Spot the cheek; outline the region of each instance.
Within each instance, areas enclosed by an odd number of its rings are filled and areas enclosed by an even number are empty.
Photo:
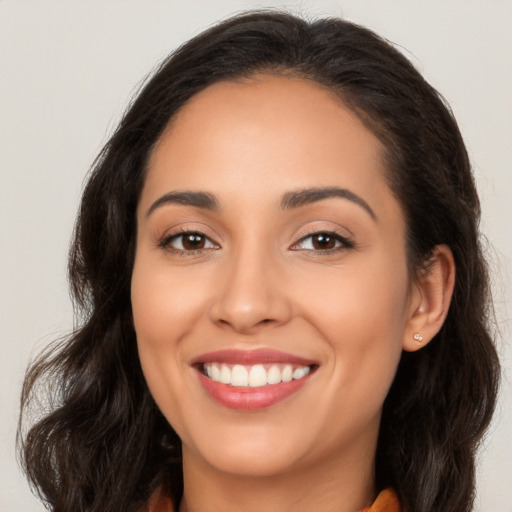
[[[395,265],[385,257],[380,261],[374,257],[369,265],[361,257],[361,262],[335,268],[320,268],[302,276],[301,288],[307,292],[302,291],[304,310],[308,311],[332,332],[327,338],[337,333],[347,342],[365,339],[369,344],[374,337],[398,337],[403,330],[408,301],[408,279],[405,265],[399,263]]]
[[[139,357],[144,375],[153,396],[160,408],[165,411],[175,411],[178,398],[183,392],[181,373],[183,365],[182,340],[195,324],[201,307],[199,302],[204,293],[182,278],[183,283],[169,272],[168,265],[155,265],[153,261],[142,254],[136,260],[132,276],[131,295],[134,327],[136,332]]]
[[[304,286],[308,293],[303,295],[302,309],[309,320],[321,334],[327,349],[331,353],[330,362],[334,385],[343,388],[355,390],[352,396],[359,398],[363,395],[370,397],[379,395],[379,400],[383,400],[393,379],[402,350],[403,337],[408,308],[408,278],[405,265],[394,262],[388,257],[380,260],[374,259],[372,264],[350,265],[333,269],[318,269],[316,275],[310,276]]]
[[[169,269],[169,265],[161,264],[156,264],[149,258],[145,258],[143,254],[135,263],[131,286],[131,295],[134,324],[140,346],[147,345],[155,350],[159,349],[163,350],[172,349],[175,353],[179,346],[180,339],[192,328],[204,309],[207,295],[204,280],[198,279],[188,273],[174,273]]]

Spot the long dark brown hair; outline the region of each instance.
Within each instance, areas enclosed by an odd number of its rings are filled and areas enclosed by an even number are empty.
[[[490,333],[492,314],[487,273],[479,236],[479,203],[465,146],[449,108],[438,94],[398,50],[371,31],[341,19],[321,19],[310,22],[282,12],[251,12],[226,20],[194,38],[170,55],[146,82],[94,164],[82,198],[69,259],[69,275],[79,325],[67,339],[53,345],[29,367],[23,390],[19,437],[20,456],[28,478],[50,510],[57,512],[127,512],[139,510],[157,488],[165,488],[177,505],[182,493],[180,440],[155,405],[144,379],[138,358],[130,304],[130,282],[134,258],[136,225],[135,212],[151,151],[171,118],[192,96],[215,82],[241,79],[259,73],[291,75],[322,84],[338,95],[384,144],[389,186],[402,206],[406,218],[408,262],[412,272],[422,268],[436,245],[447,244],[453,252],[457,269],[454,295],[446,322],[436,337],[424,350],[403,354],[395,379],[384,406],[375,466],[376,490],[389,486],[396,489],[406,512],[469,512],[474,498],[475,452],[494,410],[500,368]],[[34,406],[43,406],[34,420]]]

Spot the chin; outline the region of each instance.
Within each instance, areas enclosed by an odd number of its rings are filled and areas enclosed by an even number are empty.
[[[297,466],[303,455],[297,446],[304,445],[305,441],[296,440],[294,436],[289,436],[285,439],[275,436],[270,433],[250,437],[246,430],[243,435],[229,434],[213,442],[209,439],[189,450],[184,442],[183,450],[195,453],[193,457],[198,457],[211,467],[221,472],[239,476],[256,477],[269,477],[285,473]]]
[[[297,465],[296,457],[285,453],[275,453],[275,450],[269,450],[264,452],[254,453],[256,452],[230,451],[220,456],[216,456],[206,461],[212,467],[221,472],[231,474],[240,477],[265,478],[271,477],[286,473]]]

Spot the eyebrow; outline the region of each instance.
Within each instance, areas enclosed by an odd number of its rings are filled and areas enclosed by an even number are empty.
[[[281,203],[281,209],[293,209],[326,199],[336,197],[348,200],[363,208],[371,217],[374,221],[378,220],[376,214],[366,201],[365,201],[359,196],[347,189],[335,187],[327,187],[323,188],[311,188],[288,192],[283,197]]]
[[[369,214],[373,220],[377,220],[376,214],[366,201],[351,191],[347,189],[335,187],[327,187],[323,188],[310,188],[287,192],[283,196],[281,202],[281,208],[286,210],[297,208],[326,199],[336,197],[348,200],[363,208]],[[162,196],[152,203],[146,214],[147,217],[156,209],[164,205],[171,204],[176,204],[195,207],[215,211],[219,209],[219,204],[214,195],[206,192],[198,191],[172,191]]]
[[[209,210],[219,210],[219,205],[217,199],[212,194],[205,192],[179,191],[181,192],[170,192],[162,196],[151,204],[146,214],[146,217],[150,215],[155,210],[163,205],[172,204],[177,204],[201,208]]]

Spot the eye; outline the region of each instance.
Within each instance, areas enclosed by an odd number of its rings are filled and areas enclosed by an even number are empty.
[[[324,251],[333,251],[339,249],[352,248],[354,245],[349,239],[337,233],[331,232],[316,232],[308,235],[302,238],[292,246],[292,250]]]
[[[163,239],[159,245],[164,248],[172,251],[184,253],[185,252],[191,252],[205,250],[216,249],[220,248],[211,239],[201,232],[189,231],[172,234]]]

